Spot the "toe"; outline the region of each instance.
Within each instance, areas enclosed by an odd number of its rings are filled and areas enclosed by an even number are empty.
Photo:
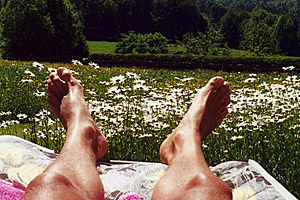
[[[49,76],[50,80],[53,80],[53,77],[58,73],[54,72],[51,72]]]
[[[49,76],[49,78],[52,82],[54,85],[59,79],[59,78],[56,72],[52,72]],[[58,79],[58,80],[57,81],[57,79]]]
[[[207,85],[211,88],[213,88],[215,90],[219,88],[223,85],[224,81],[225,80],[221,77],[215,77],[211,79],[210,79]]]
[[[63,94],[61,95],[66,95],[67,91],[67,83],[63,82],[64,81],[60,79],[58,75],[59,74],[55,74],[50,77],[50,78],[53,84],[59,89],[59,93]]]
[[[54,84],[51,80],[47,80],[48,87],[47,90],[48,94],[53,95],[51,96],[56,96],[57,94],[58,89],[56,85],[54,85]]]
[[[228,96],[229,98],[232,92],[230,89],[226,89],[223,93],[223,95],[222,93],[219,97],[219,99],[224,100],[228,98]]]
[[[222,101],[229,97],[231,94],[230,84],[229,83],[225,81],[223,85],[217,90],[215,95]]]
[[[49,85],[53,84],[51,80],[49,78],[47,81],[48,86],[51,86]]]
[[[225,107],[220,113],[218,117],[219,119],[217,123],[219,125],[220,125],[225,117],[228,113],[228,109]]]
[[[210,79],[208,83],[201,89],[199,90],[197,96],[196,94],[196,98],[200,96],[209,96],[207,97],[215,96],[217,91],[219,90],[219,88],[223,86],[224,80],[222,77],[215,77],[211,79]]]
[[[58,71],[58,76],[63,80],[67,82],[69,86],[76,86],[76,85],[81,87],[81,86],[78,80],[74,78],[69,70],[65,68],[61,67],[62,68],[58,68],[57,73]]]
[[[50,85],[52,86],[48,86],[47,91],[49,97],[50,95],[53,99],[54,97],[57,98],[59,96],[55,89],[56,86],[54,85]]]
[[[54,96],[50,95],[48,95],[46,99],[49,104],[52,110],[53,108],[54,110],[55,111],[59,111],[60,103],[58,99]]]
[[[71,72],[67,69],[63,67],[61,67],[57,69],[57,71],[59,78],[60,78],[65,81],[68,82],[70,82],[72,77],[72,76]]]
[[[224,117],[228,114],[228,110],[226,106],[221,112],[221,115],[222,121]]]
[[[224,87],[225,85],[227,89],[228,88],[229,90],[230,86],[230,83],[226,81],[224,81]]]
[[[224,85],[222,86],[217,90],[216,90],[215,94],[215,98],[218,99],[225,100],[223,99],[225,98],[222,99],[222,98],[225,94],[227,91],[226,87]]]
[[[227,106],[230,104],[231,100],[229,95],[228,97],[222,100],[220,99],[216,105],[215,104],[216,112],[220,113],[223,112],[224,109],[228,107]]]
[[[230,97],[228,97],[223,101],[222,106],[222,108],[226,108],[230,103],[231,101]]]

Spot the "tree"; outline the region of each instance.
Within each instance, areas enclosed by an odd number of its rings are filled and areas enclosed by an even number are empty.
[[[202,12],[206,14],[209,14],[211,6],[213,6],[213,5],[215,1],[213,0],[196,0],[196,5],[198,9]]]
[[[14,1],[8,1],[5,5],[0,12],[0,39],[1,43],[0,46],[1,54],[3,58],[12,59],[23,59],[44,58],[48,57],[52,54],[45,49],[50,47],[51,40],[51,36],[54,30],[51,24],[51,19],[49,14],[47,11],[47,3],[45,0],[39,1],[41,0],[16,0]]]
[[[140,33],[147,33],[154,32],[152,12],[153,8],[153,0],[137,0],[133,7],[132,16],[133,14],[133,30]]]
[[[124,33],[133,30],[140,33],[145,33],[154,32],[153,27],[152,8],[152,6],[153,0],[114,0],[117,2],[118,8],[118,22],[120,30],[120,33]]]
[[[210,11],[210,15],[211,21],[209,22],[219,24],[220,21],[223,16],[227,11],[227,10],[224,6],[217,4],[215,4],[211,7]]]
[[[82,31],[82,26],[78,16],[72,5],[69,1],[65,0],[9,0],[0,12],[0,41],[1,57],[9,59],[34,60],[66,60],[74,58],[82,58],[83,56],[87,56],[88,52]]]
[[[154,5],[153,12],[154,20],[156,31],[161,33],[169,38],[174,39],[176,38],[181,39],[186,32],[195,33],[195,34],[199,31],[204,32],[207,27],[207,23],[198,9],[194,0],[158,0],[154,1]]]
[[[116,52],[119,53],[125,54],[132,53],[151,53],[155,54],[160,53],[166,53],[168,49],[167,42],[168,44],[168,39],[161,34],[160,33],[148,34],[135,33],[134,31],[131,31],[127,34],[121,34],[121,38],[119,44],[118,42]]]
[[[273,31],[273,27],[276,16],[262,9],[257,9],[259,10],[254,10],[251,14],[251,18],[247,20],[243,30],[243,34],[241,44],[240,42],[240,47],[245,50],[253,51],[256,55],[266,55],[264,54],[271,55],[277,54],[280,52],[279,48],[279,44],[277,40]]]
[[[75,7],[69,0],[47,0],[48,7],[48,12],[50,16],[52,26],[54,30],[51,37],[51,48],[47,51],[50,51],[52,55],[52,58],[55,58],[59,60],[64,59],[69,59],[80,58],[88,56],[88,51],[84,35],[83,34],[83,26],[80,20],[80,16]]]
[[[209,28],[205,33],[199,32],[195,37],[193,33],[188,33],[183,36],[183,43],[182,41],[183,47],[184,45],[187,50],[187,54],[188,53],[199,55],[228,55],[228,51],[227,47],[222,44],[223,36],[220,32],[215,25],[213,25],[209,27]]]
[[[221,22],[221,31],[224,35],[225,40],[227,43],[228,47],[233,48],[237,48],[239,44],[239,34],[240,36],[239,29],[239,25],[237,21],[237,16],[238,18],[237,12],[236,12],[232,10],[228,10],[228,12],[222,17]]]
[[[118,24],[120,29],[119,32],[121,33],[125,33],[129,31],[134,30],[134,21],[133,10],[135,6],[136,2],[136,0],[116,0],[116,2],[118,6],[118,17],[117,15],[118,20]]]
[[[80,11],[81,11],[84,23],[84,34],[88,40],[116,40],[119,34],[118,15],[118,7],[117,3],[113,0],[89,0],[83,1],[73,0]]]
[[[284,1],[278,0],[268,0],[264,2],[265,8],[270,11],[274,13],[283,13],[281,12],[297,14],[298,18],[300,15],[300,2],[297,0],[288,0]]]
[[[238,0],[240,1],[235,1],[231,3],[230,8],[236,11],[246,11],[247,9],[244,1],[242,0]]]
[[[278,20],[275,26],[275,35],[279,43],[280,48],[282,53],[286,55],[293,56],[298,56],[300,55],[299,44],[299,39],[297,35],[299,28],[299,23],[295,15],[290,14],[288,15],[281,15]]]
[[[224,36],[225,42],[227,42],[228,47],[233,48],[237,48],[239,47],[240,39],[241,39],[240,36],[242,32],[241,27],[242,22],[250,17],[247,11],[242,11],[238,12],[231,9],[229,9],[226,13],[221,19],[221,25],[220,30],[221,28],[221,33],[225,35]]]

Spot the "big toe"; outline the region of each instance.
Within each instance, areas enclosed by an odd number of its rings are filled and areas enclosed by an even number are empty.
[[[222,86],[223,86],[224,82],[224,79],[221,77],[213,77],[215,78],[211,78],[208,83],[207,82],[206,88],[210,90],[216,90]]]
[[[70,82],[72,78],[72,76],[71,72],[67,69],[63,67],[61,67],[57,69],[57,73],[60,79],[61,79],[67,82]]]
[[[79,86],[81,89],[81,86],[78,80],[73,77],[71,72],[69,72],[71,71],[63,67],[61,67],[57,69],[58,76],[63,80],[67,82],[69,86]]]
[[[220,93],[219,91],[219,98],[222,100],[224,100],[230,96],[232,92],[230,88],[230,84],[228,82],[224,82],[224,86],[222,86],[222,90],[223,89]]]

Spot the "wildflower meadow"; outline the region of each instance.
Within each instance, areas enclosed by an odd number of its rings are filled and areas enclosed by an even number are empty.
[[[85,90],[86,102],[95,121],[107,138],[109,143],[109,150],[104,159],[146,161],[159,162],[159,147],[163,140],[174,130],[189,107],[197,90],[206,84],[209,79],[215,76],[221,76],[231,83],[232,95],[232,101],[229,107],[229,113],[221,125],[205,140],[203,147],[206,160],[211,166],[225,161],[243,159],[253,159],[259,163],[275,178],[296,196],[300,198],[300,75],[290,67],[285,67],[285,72],[252,73],[214,71],[201,69],[193,70],[173,70],[111,67],[99,67],[95,62],[84,66],[77,60],[69,64],[7,61],[0,59],[0,135],[15,135],[59,152],[64,142],[65,132],[59,121],[55,118],[45,100],[48,75],[57,68],[61,66],[71,69],[75,78],[80,80]]]

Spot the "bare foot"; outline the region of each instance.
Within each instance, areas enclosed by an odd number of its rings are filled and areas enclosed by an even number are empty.
[[[162,144],[160,149],[160,153],[161,159],[163,163],[168,164],[172,160],[175,149],[174,136],[184,133],[184,137],[191,137],[199,139],[199,145],[202,145],[202,141],[217,127],[219,126],[224,118],[228,112],[227,107],[230,103],[230,96],[231,92],[230,87],[229,89],[230,84],[224,81],[223,77],[216,77],[209,80],[209,81],[196,95],[191,106],[178,126],[174,131]]]
[[[53,113],[58,117],[66,130],[70,128],[77,128],[90,127],[87,134],[89,138],[93,138],[92,147],[97,159],[99,159],[104,156],[107,150],[107,142],[104,136],[96,125],[91,116],[87,107],[84,99],[83,88],[79,82],[71,75],[70,71],[62,67],[58,68],[56,73],[51,73],[47,82],[49,87],[47,88],[48,94],[47,100]]]

